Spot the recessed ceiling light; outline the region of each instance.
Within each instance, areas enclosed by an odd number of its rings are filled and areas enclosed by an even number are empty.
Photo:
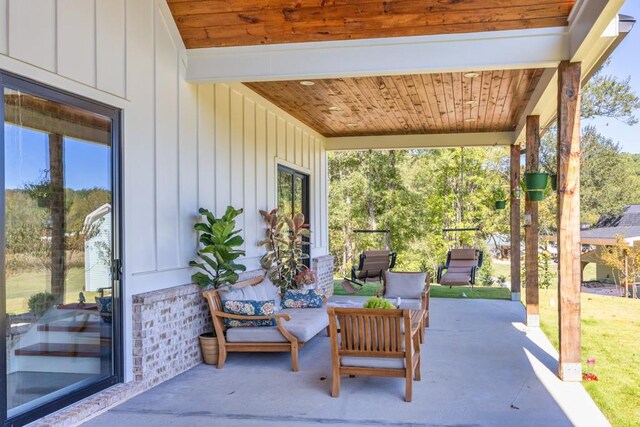
[[[467,105],[472,106],[477,104],[478,102],[475,100],[469,100],[464,103]]]
[[[474,122],[477,120],[474,118],[468,118],[463,121],[465,122]]]
[[[311,86],[315,85],[315,82],[307,80],[302,80],[304,81],[300,81],[299,84],[305,86]]]
[[[480,75],[479,73],[475,72],[468,72],[464,74],[464,77],[468,78],[472,78],[479,77]]]
[[[350,127],[357,127],[358,125],[358,123],[348,123],[347,126]]]
[[[333,111],[340,111],[341,109],[339,107],[335,106],[332,106],[328,107],[328,110]]]

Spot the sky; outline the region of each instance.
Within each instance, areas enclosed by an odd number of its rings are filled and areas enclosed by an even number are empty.
[[[24,189],[26,184],[38,183],[43,177],[44,172],[49,169],[48,136],[43,133],[6,124],[5,129],[5,181],[7,189]],[[64,173],[65,187],[75,190],[97,188],[110,189],[110,152],[109,147],[68,138],[64,138],[63,150],[64,154]]]
[[[621,10],[622,14],[633,16],[637,21],[634,27],[612,54],[609,66],[605,69],[605,73],[613,75],[621,79],[630,77],[630,83],[635,93],[640,95],[640,0],[627,0]],[[630,127],[617,119],[600,118],[588,121],[597,126],[598,132],[620,144],[622,151],[632,153],[640,153],[640,123]],[[635,114],[640,117],[640,110]]]

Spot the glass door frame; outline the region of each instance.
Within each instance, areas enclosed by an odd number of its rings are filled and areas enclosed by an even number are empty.
[[[311,222],[310,221],[310,174],[300,171],[288,166],[278,163],[277,166],[277,172],[281,171],[292,175],[292,187],[291,212],[295,213],[295,183],[296,177],[300,177],[303,183],[302,194],[302,212],[305,219],[305,223],[310,227]],[[311,249],[309,244],[303,246],[303,252],[307,254],[309,257],[303,260],[303,264],[310,268],[311,256]],[[276,177],[276,200],[279,201],[279,191],[278,180]],[[309,243],[310,239],[304,236],[303,238],[305,242]]]
[[[83,388],[52,401],[39,406],[29,411],[11,418],[7,418],[7,398],[0,398],[0,422],[6,426],[19,426],[29,423],[118,383],[123,382],[123,370],[122,289],[123,285],[122,280],[121,262],[123,254],[122,215],[122,191],[121,168],[122,163],[121,134],[122,111],[117,108],[61,90],[57,89],[18,75],[0,69],[0,91],[3,95],[3,100],[0,104],[0,164],[5,165],[4,132],[4,92],[5,88],[18,90],[56,102],[83,109],[109,118],[112,122],[111,143],[112,225],[113,243],[112,254],[113,318],[113,365],[114,371],[112,375]],[[6,333],[7,329],[6,318],[5,244],[5,173],[0,173],[0,329],[5,336],[0,342],[0,374],[2,378],[0,384],[6,397],[7,384]]]

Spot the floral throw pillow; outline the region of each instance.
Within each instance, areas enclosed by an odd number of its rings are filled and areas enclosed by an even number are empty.
[[[282,300],[282,306],[285,308],[319,308],[323,306],[323,295],[321,291],[314,289],[300,289],[296,290],[287,290]]]
[[[275,314],[275,305],[274,300],[261,301],[249,300],[227,300],[223,302],[223,309],[225,313],[240,315],[258,316]],[[225,318],[225,325],[228,327],[245,327],[268,326],[275,326],[276,324],[275,319],[253,320],[247,320],[229,319]]]

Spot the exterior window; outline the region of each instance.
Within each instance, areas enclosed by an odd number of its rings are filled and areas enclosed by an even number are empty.
[[[278,165],[278,177],[277,181],[278,189],[277,193],[278,201],[278,208],[279,212],[289,216],[299,213],[304,213],[306,225],[310,223],[309,194],[309,176],[293,169],[282,165]],[[304,250],[309,256],[309,245],[304,245]],[[309,266],[309,259],[304,260],[305,265]],[[304,241],[309,241],[306,237]]]
[[[4,251],[0,256],[2,293],[1,314],[5,320],[6,339],[3,344],[5,396],[3,418],[13,424],[20,425],[60,408],[71,400],[84,397],[97,389],[106,387],[118,381],[117,334],[119,324],[116,286],[119,282],[118,255],[117,211],[118,199],[117,161],[119,114],[118,110],[65,94],[15,76],[0,73],[0,82],[3,95],[2,153],[3,175],[0,179],[1,238]]]

